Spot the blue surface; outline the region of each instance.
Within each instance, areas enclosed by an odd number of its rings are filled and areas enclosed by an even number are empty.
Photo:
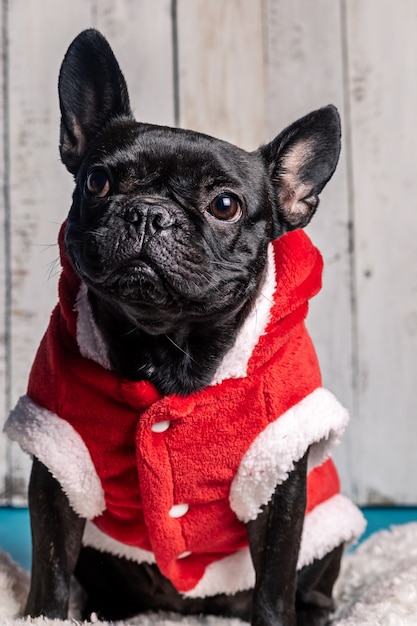
[[[5,552],[9,553],[13,559],[26,569],[30,571],[31,555],[31,545],[30,526],[28,510],[25,508],[16,508],[0,507],[0,549]],[[367,520],[368,524],[367,529],[361,540],[362,541],[378,530],[394,525],[417,521],[417,507],[363,507],[362,510]]]
[[[25,569],[30,570],[31,560],[31,537],[29,516],[27,508],[18,508],[0,507],[0,549],[4,552],[6,552]]]
[[[417,522],[417,507],[406,506],[392,507],[374,506],[376,507],[362,507],[362,511],[366,517],[367,523],[367,527],[365,532],[361,539],[363,541],[372,534],[382,529],[389,529],[391,526],[401,524],[412,522]]]

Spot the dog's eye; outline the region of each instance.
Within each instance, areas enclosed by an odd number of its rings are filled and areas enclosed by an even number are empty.
[[[87,178],[86,183],[86,188],[90,194],[100,198],[104,197],[109,193],[110,189],[110,183],[107,175],[104,170],[99,169],[91,171]]]
[[[212,201],[209,206],[210,211],[213,216],[220,220],[232,222],[237,221],[240,217],[242,213],[241,207],[238,201],[234,196],[227,194],[221,194]]]

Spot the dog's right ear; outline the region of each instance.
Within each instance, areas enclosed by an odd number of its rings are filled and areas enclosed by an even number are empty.
[[[337,110],[332,104],[310,113],[292,124],[278,135],[273,141],[259,149],[269,174],[278,203],[278,213],[272,216],[273,226],[272,238],[276,238],[285,232],[306,226],[314,214],[319,203],[319,195],[335,171],[339,156],[341,144],[341,133],[340,118]]]
[[[63,163],[72,174],[76,174],[90,142],[103,128],[106,123],[113,118],[123,116],[132,117],[126,83],[115,57],[106,39],[97,30],[89,29],[82,32],[71,44],[62,63],[59,79],[59,97],[61,113],[60,146],[60,154]]]

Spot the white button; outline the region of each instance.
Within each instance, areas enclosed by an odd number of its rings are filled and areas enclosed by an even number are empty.
[[[151,426],[151,430],[156,433],[161,433],[166,431],[170,426],[170,421],[160,421],[162,422],[155,423]]]
[[[186,551],[184,552],[177,557],[178,561],[180,559],[183,559],[191,555],[193,553],[190,551]]]
[[[177,504],[172,507],[169,512],[169,516],[173,518],[177,518],[181,517],[187,513],[189,509],[189,505],[187,504]]]

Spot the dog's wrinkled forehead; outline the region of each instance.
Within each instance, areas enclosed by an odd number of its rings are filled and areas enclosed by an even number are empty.
[[[180,196],[184,200],[188,200],[187,196],[197,192],[209,194],[220,189],[229,190],[246,195],[262,184],[264,169],[256,157],[226,142],[201,134],[186,130],[157,126],[122,120],[114,123],[103,133],[85,159],[81,172],[82,177],[92,167],[105,166],[118,180],[120,194],[138,191],[145,193],[171,194]]]

